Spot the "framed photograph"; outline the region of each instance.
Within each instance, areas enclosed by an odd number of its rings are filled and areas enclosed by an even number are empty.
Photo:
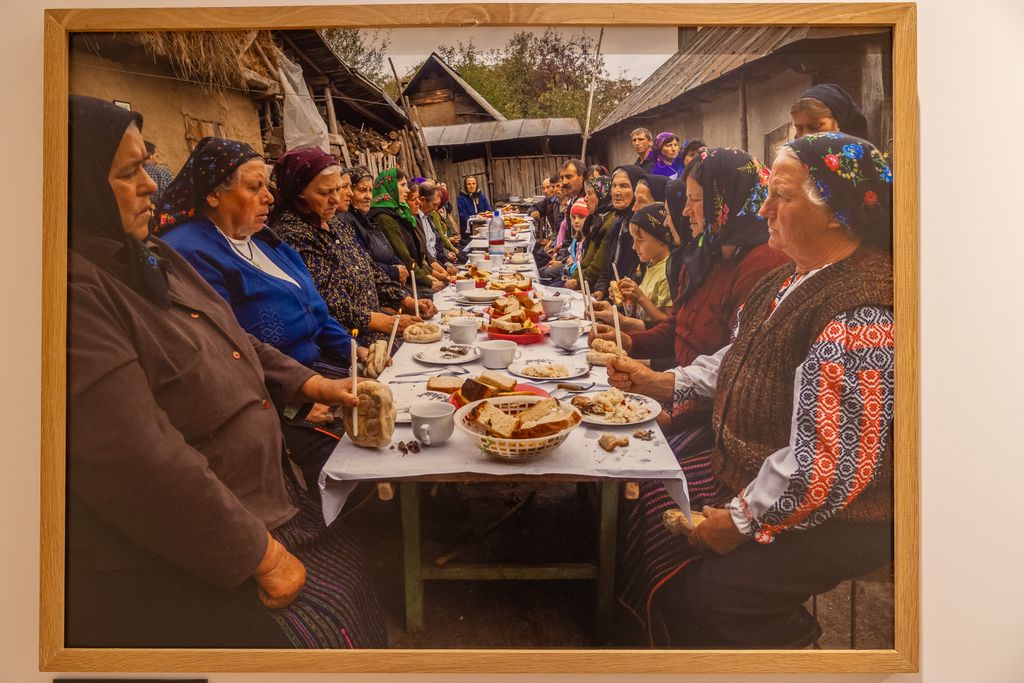
[[[313,7],[46,10],[45,14],[44,243],[40,669],[53,672],[666,673],[899,673],[919,669],[918,123],[914,4],[661,4],[627,5],[456,4]],[[599,466],[558,469],[503,463],[504,472],[433,467],[468,438],[485,451],[495,440],[457,431],[443,448],[421,435],[380,450],[380,472],[334,456],[306,478],[321,496],[311,503],[327,524],[346,525],[330,552],[362,554],[358,571],[328,555],[302,558],[314,583],[345,595],[347,627],[318,640],[320,603],[260,622],[274,637],[248,633],[248,613],[266,616],[273,598],[264,582],[205,567],[220,594],[193,591],[182,565],[204,576],[196,546],[204,537],[212,555],[235,553],[236,537],[211,541],[196,517],[196,541],[178,542],[181,564],[147,546],[146,535],[171,527],[155,509],[125,522],[115,480],[104,495],[77,495],[96,480],[97,459],[71,467],[86,416],[74,387],[70,336],[80,300],[69,285],[81,256],[69,249],[80,179],[68,97],[82,95],[142,116],[146,167],[160,197],[174,196],[182,169],[231,157],[273,163],[291,151],[310,147],[334,157],[343,177],[373,179],[373,206],[386,206],[395,167],[426,196],[442,186],[451,198],[452,237],[480,238],[487,249],[480,197],[516,220],[535,221],[533,240],[556,239],[559,221],[544,219],[547,202],[579,193],[558,210],[571,232],[573,211],[586,217],[582,172],[615,208],[619,178],[641,196],[635,173],[668,177],[645,185],[652,195],[678,179],[693,213],[688,163],[711,169],[716,158],[738,161],[722,173],[753,170],[764,239],[717,246],[744,259],[762,244],[787,244],[771,226],[769,171],[774,161],[798,156],[792,141],[810,134],[839,185],[822,183],[809,156],[796,158],[820,209],[840,193],[855,195],[865,216],[890,207],[873,188],[891,190],[891,293],[878,305],[888,318],[856,323],[888,337],[890,387],[871,368],[858,374],[864,405],[876,405],[887,390],[890,409],[856,412],[863,430],[817,422],[818,451],[839,451],[853,438],[853,465],[828,452],[812,466],[803,500],[747,501],[749,477],[708,509],[705,531],[742,507],[750,525],[742,548],[773,548],[793,570],[792,583],[759,592],[756,562],[739,571],[753,595],[805,594],[807,600],[745,621],[722,615],[720,637],[703,642],[683,626],[697,584],[679,581],[705,558],[727,558],[739,544],[693,531],[697,516],[663,526],[655,492],[670,506],[703,498],[699,472],[680,458],[687,439],[668,439],[674,405],[709,399],[723,415],[716,397],[687,394],[685,374],[667,389],[665,422],[629,422],[628,438],[586,452],[592,460],[615,450],[620,475]],[[110,627],[107,640],[91,640],[105,602],[89,593],[98,577],[125,603],[147,611],[144,626],[171,639],[140,643],[128,622]],[[178,594],[204,604],[247,606],[230,621],[189,633]],[[587,413],[578,437],[551,443],[564,450],[596,445],[611,425]],[[830,553],[848,565],[834,577],[797,571],[803,553]],[[705,456],[725,482],[721,450],[740,423],[710,428]],[[218,436],[180,432],[172,410],[167,438],[203,456]],[[704,192],[704,218],[713,206],[721,224],[751,206]],[[784,612],[802,620],[775,648],[761,645]],[[408,403],[416,385],[391,371],[387,402]],[[431,363],[458,377],[460,360],[434,359],[423,346],[409,375]],[[252,243],[225,234],[226,244],[261,271],[281,266],[252,260]],[[523,361],[508,366],[525,383],[540,357],[523,345]],[[162,205],[158,200],[148,230],[166,249]],[[844,504],[825,512],[845,476],[854,489]],[[132,431],[133,405],[103,407]],[[855,219],[832,204],[833,225],[852,232]],[[813,530],[833,533],[806,546],[786,543]],[[764,323],[797,286],[783,282]],[[645,457],[626,467],[630,438]],[[425,420],[406,406],[407,433]],[[877,548],[880,559],[868,568],[860,548]],[[225,176],[207,190],[206,198],[234,183]],[[663,472],[650,463],[659,451],[671,465]],[[787,513],[769,523],[757,506]],[[793,397],[792,371],[785,386],[764,385]],[[859,336],[846,342],[860,350],[874,341]],[[275,536],[255,573],[266,572]],[[153,498],[176,479],[150,484]],[[129,444],[107,434],[89,443]],[[756,343],[743,335],[741,315],[735,345]],[[886,530],[865,540],[864,523]],[[719,356],[723,375],[741,372]],[[257,356],[240,348],[229,363]],[[836,384],[822,369],[821,392]],[[182,319],[203,320],[199,306]],[[781,469],[801,467],[795,454]],[[426,397],[448,408],[444,394]],[[252,530],[244,512],[237,528]],[[523,394],[516,380],[503,390]],[[684,550],[659,551],[669,541]]]

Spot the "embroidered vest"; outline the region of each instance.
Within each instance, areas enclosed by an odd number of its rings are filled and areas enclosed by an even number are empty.
[[[772,304],[782,284],[795,270],[791,262],[771,272],[753,288],[742,311],[740,333],[723,359],[719,372],[712,425],[716,439],[712,459],[719,479],[734,492],[739,492],[755,478],[767,457],[790,443],[795,373],[809,352],[811,346],[832,319],[844,312],[865,306],[893,307],[892,258],[869,247],[862,247],[849,257],[818,272],[786,297],[770,317]],[[836,518],[861,521],[890,519],[892,515],[892,454],[890,445],[873,482]]]

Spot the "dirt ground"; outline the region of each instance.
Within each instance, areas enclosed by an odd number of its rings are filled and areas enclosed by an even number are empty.
[[[391,648],[543,648],[644,647],[624,613],[617,615],[611,641],[599,642],[593,633],[594,599],[593,581],[426,581],[423,632],[415,634],[406,633],[404,618],[401,523],[399,500],[379,501],[373,488],[363,485],[352,494],[345,522],[358,534],[380,594],[389,630]],[[431,561],[459,547],[462,553],[455,562],[508,561],[521,562],[590,561],[596,549],[596,519],[573,483],[541,486],[494,484],[436,486],[432,496],[424,486],[422,516],[423,558]],[[856,648],[860,649],[893,647],[893,586],[890,580],[858,581],[857,590]],[[817,597],[816,614],[824,633],[817,645],[825,649],[850,649],[850,582],[845,582],[829,593]],[[533,491],[532,499],[497,529],[480,539],[474,537]],[[806,608],[816,611],[810,600]]]

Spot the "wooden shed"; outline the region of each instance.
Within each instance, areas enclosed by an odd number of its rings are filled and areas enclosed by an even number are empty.
[[[405,85],[402,93],[415,109],[415,114],[424,127],[441,126],[505,120],[504,116],[499,112],[436,53],[432,53]]]
[[[789,110],[793,101],[810,85],[825,82],[839,83],[860,105],[868,121],[870,138],[889,150],[892,123],[891,36],[887,28],[777,27],[760,27],[708,27],[679,29],[679,50],[640,85],[596,126],[588,144],[588,156],[610,167],[636,159],[630,141],[630,131],[642,126],[654,132],[672,131],[684,138],[702,138],[708,145],[737,147],[770,162],[778,145],[792,138]]]

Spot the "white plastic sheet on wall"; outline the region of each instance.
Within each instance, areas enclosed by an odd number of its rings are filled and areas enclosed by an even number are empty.
[[[327,125],[309,94],[309,90],[304,80],[301,67],[281,55],[282,64],[279,73],[284,94],[284,114],[283,129],[285,146],[288,150],[306,147],[317,147],[326,152],[330,151]]]

